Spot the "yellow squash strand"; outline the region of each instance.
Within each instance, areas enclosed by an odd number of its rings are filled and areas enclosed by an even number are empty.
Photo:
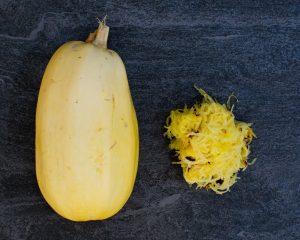
[[[250,152],[250,143],[255,135],[251,128],[251,124],[235,120],[235,118],[229,103],[230,99],[233,95],[229,96],[227,103],[222,105],[209,96],[204,90],[196,88],[203,97],[202,104],[196,104],[189,108],[185,106],[184,108],[171,111],[166,123],[166,131],[165,135],[170,139],[170,143],[169,147],[177,153],[179,161],[175,163],[180,164],[183,170],[183,175],[187,183],[192,184],[197,184],[197,188],[209,188],[219,194],[227,192],[237,179],[237,174],[240,169],[246,169],[248,162],[247,160]]]

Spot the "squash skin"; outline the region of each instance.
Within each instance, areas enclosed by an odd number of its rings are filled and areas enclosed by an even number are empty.
[[[70,220],[77,221],[99,220],[109,218],[118,212],[125,204],[132,192],[136,176],[138,163],[139,141],[137,120],[129,89],[125,67],[120,57],[114,51],[96,46],[91,43],[73,41],[62,45],[51,58],[43,77],[38,99],[36,118],[36,172],[38,184],[43,196],[51,207],[60,215]]]

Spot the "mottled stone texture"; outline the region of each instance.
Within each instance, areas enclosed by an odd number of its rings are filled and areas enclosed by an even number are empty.
[[[243,239],[285,240],[300,239],[300,108],[300,1],[259,1],[255,0],[197,1],[82,1],[77,0],[55,1],[30,0],[26,1],[1,0],[0,5],[0,204],[0,239],[88,239],[204,239],[208,240]],[[125,63],[139,121],[140,133],[140,161],[136,183],[132,196],[121,212],[108,220],[82,223],[73,223],[62,218],[51,210],[40,194],[35,177],[34,160],[34,138],[35,110],[42,74],[53,52],[63,43],[70,40],[83,40],[97,25],[96,17],[100,17],[109,14],[108,22],[111,28],[109,47],[119,52]],[[230,192],[221,197],[209,191],[192,189],[183,181],[180,167],[170,164],[174,157],[167,147],[168,142],[163,137],[163,124],[170,110],[201,99],[193,87],[194,83],[222,101],[234,91],[240,100],[236,110],[236,118],[254,123],[254,129],[259,138],[253,142],[252,157],[258,157],[257,163],[238,175],[242,177]]]

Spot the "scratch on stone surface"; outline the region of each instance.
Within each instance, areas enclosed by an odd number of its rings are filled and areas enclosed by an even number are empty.
[[[143,211],[148,211],[152,209],[157,211],[158,207],[165,207],[169,205],[173,204],[180,199],[181,195],[182,194],[174,194],[169,196],[168,196],[160,200],[158,204],[156,203],[151,204],[148,206],[142,207],[138,209],[129,209],[122,214],[119,215],[119,217],[125,217],[135,215],[141,213],[145,212]]]
[[[243,37],[247,35],[240,35],[236,34],[234,35],[224,35],[216,36],[202,37],[202,39],[217,40],[229,40],[234,38]]]
[[[118,217],[125,217],[135,215],[140,213],[144,213],[142,212],[147,211],[152,209],[156,209],[155,207],[151,206],[147,207],[143,207],[138,209],[129,209],[122,214],[119,214]]]
[[[170,205],[174,203],[180,199],[181,195],[179,194],[174,194],[169,196],[168,196],[164,198],[159,202],[158,206],[160,207],[164,207],[168,205]]]
[[[48,16],[46,15],[54,16],[67,14],[65,15],[78,15],[78,13],[63,11],[65,12],[45,12],[41,17],[38,23],[37,24],[36,28],[33,29],[28,36],[24,37],[20,36],[14,36],[7,34],[0,34],[0,38],[15,40],[19,40],[32,41],[37,39],[39,33],[43,31],[45,26],[46,19]],[[87,14],[95,14],[96,17],[97,13],[97,12],[92,11],[88,11],[84,13]]]
[[[9,206],[8,203],[5,208],[14,208],[22,206],[23,207],[27,206],[31,206],[40,204],[44,204],[44,201],[43,200],[39,200],[35,199],[30,201],[25,201],[23,200],[19,202],[20,201],[16,202],[10,202]]]
[[[19,74],[13,71],[5,70],[7,69],[0,68],[0,72],[10,73],[15,75],[19,75]]]
[[[6,74],[5,75],[0,73],[0,76],[4,78],[8,78],[8,79],[12,80],[14,79],[10,76]]]
[[[41,19],[38,23],[36,28],[35,28],[30,32],[29,36],[25,37],[13,36],[6,34],[0,34],[0,37],[8,39],[17,40],[22,40],[31,41],[35,40],[38,36],[38,33],[42,31],[43,31],[45,23],[45,15],[43,15]]]

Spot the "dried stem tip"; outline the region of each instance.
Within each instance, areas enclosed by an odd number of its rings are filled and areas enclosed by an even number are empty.
[[[89,34],[88,39],[87,37],[86,42],[94,44],[96,46],[104,48],[107,48],[107,43],[109,32],[109,28],[106,24],[106,20],[107,16],[105,16],[102,21],[98,19],[99,24],[98,29],[94,31],[95,32]]]

